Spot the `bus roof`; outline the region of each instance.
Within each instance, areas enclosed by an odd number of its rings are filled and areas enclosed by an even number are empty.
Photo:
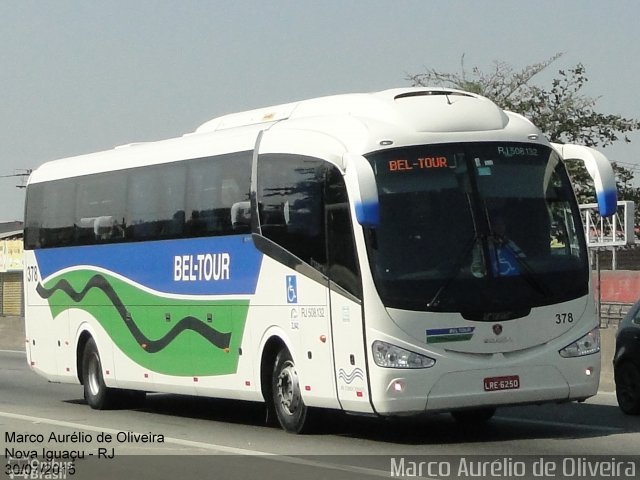
[[[346,94],[322,97],[231,114],[215,118],[203,124],[197,129],[196,133],[217,131],[244,126],[277,121],[343,115],[395,124],[411,123],[418,132],[438,132],[482,130],[495,130],[504,128],[508,120],[502,110],[485,97],[458,90],[442,88],[401,88],[372,93]],[[459,118],[462,108],[465,112],[464,118]]]
[[[221,116],[204,123],[193,132],[174,139],[124,145],[110,150],[48,162],[34,171],[30,179],[30,183],[140,166],[249,150],[253,150],[259,132],[267,129],[315,131],[330,136],[348,151],[359,154],[381,149],[381,145],[389,145],[388,139],[393,138],[395,145],[468,140],[513,140],[519,138],[524,140],[540,133],[529,121],[520,116],[505,112],[487,98],[471,93],[445,88],[401,88],[372,93],[348,94],[322,97]]]

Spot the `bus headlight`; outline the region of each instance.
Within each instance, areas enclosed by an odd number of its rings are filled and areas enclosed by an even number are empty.
[[[594,354],[600,351],[600,335],[599,328],[596,327],[581,338],[560,350],[559,353],[563,358],[577,357]]]
[[[435,360],[431,358],[393,345],[382,341],[375,341],[372,346],[374,362],[380,367],[413,369],[422,368],[427,368],[431,367],[435,364]]]

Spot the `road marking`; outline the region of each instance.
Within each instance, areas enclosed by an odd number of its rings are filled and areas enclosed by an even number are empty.
[[[258,456],[270,460],[287,463],[307,466],[319,468],[373,476],[385,478],[389,478],[390,472],[363,467],[325,463],[301,458],[267,452],[194,441],[164,436],[165,443],[191,447],[228,454],[251,456]],[[124,430],[119,430],[78,423],[33,416],[0,411],[0,417],[13,419],[36,423],[40,423],[52,425],[79,430],[109,433],[116,435]],[[435,477],[424,477],[433,480],[440,480]]]
[[[19,354],[26,355],[26,353],[25,351],[15,350],[0,350],[0,353],[8,353]]]

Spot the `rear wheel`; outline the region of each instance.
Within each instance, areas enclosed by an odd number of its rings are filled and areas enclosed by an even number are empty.
[[[84,388],[84,397],[91,408],[101,410],[113,407],[117,396],[116,391],[106,386],[103,378],[101,361],[97,347],[93,338],[90,338],[86,343],[83,354],[82,369],[82,377]]]
[[[282,428],[286,431],[292,433],[301,433],[307,425],[308,408],[305,405],[302,398],[296,367],[290,354],[287,349],[282,349],[278,354],[275,361],[272,378],[272,399],[273,409]]]
[[[640,414],[640,371],[636,365],[629,361],[625,361],[615,366],[614,375],[616,386],[616,395],[619,407],[625,414],[632,415],[636,415]]]
[[[451,414],[456,421],[460,423],[469,424],[479,424],[484,423],[490,420],[494,415],[497,409],[493,407],[486,407],[484,408],[479,408],[466,410],[452,411]]]
[[[82,360],[82,380],[84,388],[84,397],[89,406],[94,409],[102,410],[114,408],[137,408],[142,406],[146,397],[146,392],[134,390],[118,389],[107,387],[104,381],[103,372],[101,361],[97,347],[93,338],[90,338],[87,342],[84,349]]]

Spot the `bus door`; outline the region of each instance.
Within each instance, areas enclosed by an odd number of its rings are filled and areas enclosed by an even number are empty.
[[[366,364],[362,302],[362,289],[352,225],[349,201],[343,175],[336,166],[330,166],[326,172],[325,195],[325,218],[327,245],[327,274],[329,278],[330,302],[337,394],[342,408],[348,411],[369,413],[373,411],[370,402]]]
[[[269,258],[263,260],[261,277],[266,283],[258,285],[253,311],[260,318],[268,319],[284,336],[296,367],[303,399],[307,405],[328,408],[340,408],[336,394],[328,284],[324,192],[327,167],[332,165],[323,159],[331,155],[327,148],[326,137],[307,131],[294,131],[271,129],[260,136],[253,172],[252,191],[252,209],[257,210],[257,224],[252,225],[255,246]]]

